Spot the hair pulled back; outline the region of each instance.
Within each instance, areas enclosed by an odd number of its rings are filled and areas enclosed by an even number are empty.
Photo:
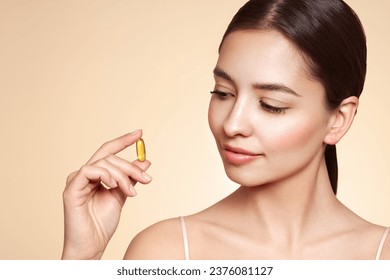
[[[343,100],[350,96],[359,97],[363,89],[366,72],[366,63],[367,55],[365,34],[361,22],[355,13],[347,4],[340,0],[250,0],[234,16],[223,37],[221,45],[230,33],[240,30],[258,30],[271,29],[276,30],[292,41],[305,59],[313,77],[319,80],[325,88],[329,110],[336,110]],[[338,171],[336,149],[336,145],[327,145],[325,152],[325,159],[329,177],[333,192],[337,194]]]

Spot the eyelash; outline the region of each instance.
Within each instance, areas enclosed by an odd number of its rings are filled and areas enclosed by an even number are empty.
[[[217,96],[218,98],[218,99],[222,100],[226,100],[230,94],[228,93],[216,90],[212,91],[210,93]]]
[[[275,107],[263,102],[264,101],[260,101],[260,106],[261,104],[262,108],[268,112],[275,114],[284,114],[288,108],[286,107]]]
[[[272,106],[262,101],[260,101],[260,104],[263,109],[268,112],[274,114],[284,114],[288,108],[286,107],[278,107]],[[231,96],[232,94],[216,90],[212,91],[210,93],[217,96],[219,100],[226,100],[230,94]]]

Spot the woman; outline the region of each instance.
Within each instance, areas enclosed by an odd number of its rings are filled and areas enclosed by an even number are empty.
[[[209,124],[222,159],[227,177],[242,186],[220,202],[197,214],[163,221],[144,230],[132,240],[125,255],[126,259],[348,259],[390,259],[389,229],[367,222],[348,209],[336,198],[337,186],[337,172],[336,143],[345,135],[352,123],[357,110],[366,72],[366,45],[364,31],[355,13],[342,0],[251,0],[240,9],[228,27],[219,49],[219,57],[214,71],[215,85],[209,105]],[[153,180],[146,172],[151,162],[129,162],[114,155],[131,145],[143,135],[139,130],[104,144],[81,169],[69,175],[64,193],[65,231],[63,258],[96,259],[101,257],[118,224],[121,209],[127,197],[136,195],[134,185],[138,182],[146,184]]]

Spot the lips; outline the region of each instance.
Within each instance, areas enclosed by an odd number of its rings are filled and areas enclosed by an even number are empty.
[[[227,145],[222,145],[223,153],[224,158],[230,163],[236,165],[240,165],[248,163],[254,160],[260,156],[261,156],[261,154],[257,154],[238,147],[234,147]]]

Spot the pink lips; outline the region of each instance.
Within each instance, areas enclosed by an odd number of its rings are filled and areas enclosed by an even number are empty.
[[[241,148],[228,146],[229,145],[224,145],[222,146],[223,150],[223,154],[226,160],[230,163],[236,165],[240,165],[248,163],[252,161],[260,156],[260,154],[256,154],[248,151]]]

